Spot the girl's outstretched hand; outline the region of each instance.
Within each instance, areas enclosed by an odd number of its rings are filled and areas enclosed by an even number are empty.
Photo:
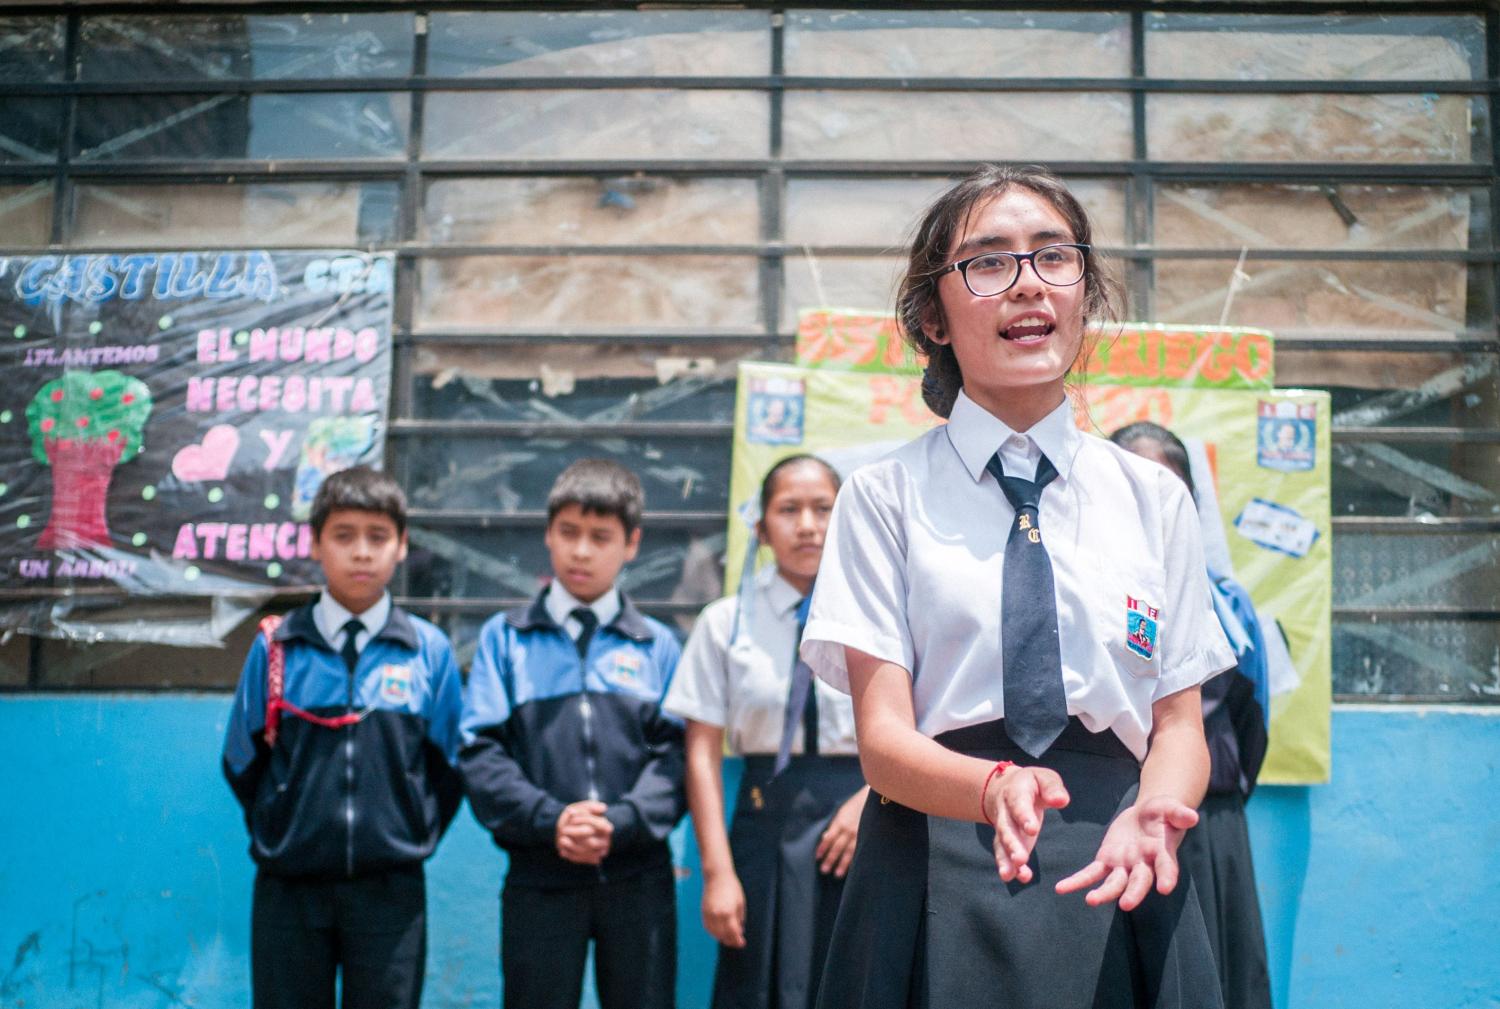
[[[1028,883],[1034,878],[1028,861],[1041,829],[1045,809],[1066,807],[1070,798],[1059,775],[1049,768],[1033,766],[1014,766],[1005,770],[985,794],[985,813],[996,829],[992,848],[1001,880]]]
[[[1158,796],[1127,808],[1118,815],[1110,826],[1093,862],[1056,884],[1056,892],[1064,894],[1095,886],[1084,898],[1091,907],[1117,900],[1121,910],[1130,911],[1139,905],[1149,892],[1154,880],[1157,891],[1167,895],[1175,888],[1179,875],[1177,851],[1185,831],[1197,823],[1197,812],[1172,797]]]

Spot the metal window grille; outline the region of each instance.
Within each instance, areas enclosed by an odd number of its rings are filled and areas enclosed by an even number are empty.
[[[715,555],[723,549],[734,360],[789,355],[797,298],[870,288],[900,236],[801,226],[806,208],[860,186],[919,193],[979,161],[929,122],[932,145],[897,151],[830,137],[840,116],[904,116],[921,123],[951,107],[986,115],[1113,115],[1115,132],[1081,153],[1075,135],[1042,139],[1043,161],[1099,195],[1114,218],[1103,229],[1139,317],[1161,317],[1200,276],[1228,276],[1237,265],[1287,281],[1313,271],[1336,285],[1368,277],[1441,289],[1431,305],[1370,288],[1358,294],[1383,323],[1271,324],[1290,372],[1334,391],[1335,689],[1338,697],[1495,702],[1500,695],[1500,343],[1496,327],[1500,142],[1493,128],[1500,15],[1495,3],[1213,3],[1027,5],[826,4],[810,9],[753,4],[645,11],[612,4],[463,6],[279,4],[0,8],[0,253],[104,249],[163,228],[177,247],[326,245],[326,233],[398,255],[395,383],[388,459],[413,493],[413,557],[394,586],[402,603],[447,625],[464,653],[484,616],[520,601],[545,566],[542,501],[552,473],[577,455],[611,454],[648,473],[647,548],[629,583],[649,612],[685,624],[715,592]],[[1231,139],[1188,155],[1170,121],[1245,116],[1295,125],[1333,114],[1365,119],[1378,139],[1383,110],[1438,109],[1464,129],[1395,139],[1389,149],[1267,153]],[[234,674],[215,654],[168,658],[143,678],[138,647],[81,653],[53,643],[19,641],[0,646],[0,686],[223,686]],[[926,31],[1005,30],[1006,23],[1097,32],[1097,51],[1016,73],[874,59],[881,46]],[[1380,53],[1322,79],[1279,54],[1260,77],[1198,67],[1171,38],[1251,31],[1269,51],[1370,32],[1427,41],[1434,59],[1384,68]],[[499,275],[517,285],[650,276],[668,322],[652,325],[599,312],[577,323],[494,297],[510,318],[442,306]],[[529,229],[443,215],[488,198],[535,210],[539,193],[616,208],[678,198],[682,227],[586,233],[588,213]],[[1277,198],[1330,208],[1351,228],[1384,220],[1382,240],[1330,242],[1246,231],[1243,206]],[[277,241],[262,242],[249,226],[150,223],[142,209],[215,191],[237,193]],[[852,44],[848,64],[816,65],[818,34],[881,32],[879,45]],[[683,303],[662,279],[679,271],[725,289],[718,304]],[[643,40],[641,59],[568,59],[601,39]],[[673,127],[717,131],[709,145],[672,140]],[[1192,228],[1216,213],[1228,230]],[[505,17],[508,34],[483,27]]]

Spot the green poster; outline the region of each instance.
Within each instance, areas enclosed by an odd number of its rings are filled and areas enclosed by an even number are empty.
[[[1182,436],[1211,477],[1205,489],[1218,506],[1204,522],[1205,549],[1249,590],[1263,617],[1282,628],[1290,661],[1273,678],[1271,743],[1260,781],[1267,783],[1312,783],[1328,781],[1331,644],[1330,402],[1326,393],[1268,389],[1143,387],[1092,380],[1074,393],[1080,429],[1102,436],[1133,420],[1152,419]],[[815,452],[846,473],[926,431],[939,420],[923,405],[917,375],[745,362],[740,367],[736,412],[726,586],[732,592],[738,584],[750,535],[743,513],[753,504],[762,475],[783,455]]]

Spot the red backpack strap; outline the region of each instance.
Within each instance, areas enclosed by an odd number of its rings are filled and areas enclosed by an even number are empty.
[[[358,723],[366,713],[348,713],[336,716],[319,716],[306,711],[285,699],[285,644],[274,636],[283,619],[280,615],[269,615],[260,621],[259,630],[265,640],[267,659],[266,701],[264,738],[268,747],[275,748],[281,715],[285,711],[296,717],[326,728],[337,729]]]
[[[280,715],[283,705],[285,666],[285,645],[274,636],[283,621],[282,615],[268,615],[262,619],[259,625],[259,632],[264,638],[267,660],[266,701],[264,736],[267,746],[274,748],[278,734]]]

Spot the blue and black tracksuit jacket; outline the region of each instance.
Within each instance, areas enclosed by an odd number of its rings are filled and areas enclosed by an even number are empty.
[[[511,856],[507,886],[576,886],[630,877],[652,868],[671,866],[667,837],[685,811],[683,727],[660,709],[680,654],[680,646],[667,626],[644,616],[624,597],[619,615],[594,633],[583,657],[566,631],[547,614],[544,590],[528,607],[492,617],[482,628],[465,700],[460,765],[470,805],[479,821]],[[589,799],[605,802],[613,831],[610,852],[599,867],[565,861],[555,850],[555,825],[566,805]]]
[[[434,626],[393,606],[386,625],[369,639],[352,674],[318,631],[310,604],[288,614],[274,635],[285,649],[283,698],[312,714],[325,717],[369,710],[359,723],[334,730],[282,712],[275,749],[265,744],[267,650],[263,635],[257,635],[244,666],[227,729],[223,770],[246,815],[252,859],[265,871],[285,876],[337,879],[422,863],[433,851],[461,802],[462,789],[456,766],[462,705],[460,675],[446,636]]]

